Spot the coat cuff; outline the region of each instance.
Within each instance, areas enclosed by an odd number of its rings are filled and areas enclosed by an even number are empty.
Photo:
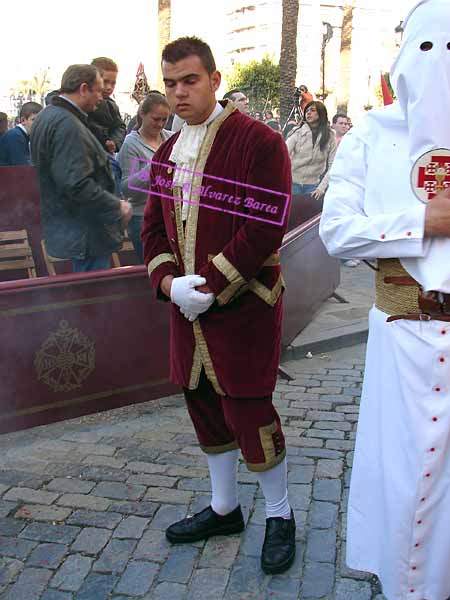
[[[170,253],[162,253],[153,258],[148,264],[147,268],[151,284],[156,293],[156,297],[161,300],[166,301],[171,300],[164,294],[163,294],[160,288],[160,284],[163,278],[167,275],[172,275],[175,277],[179,276],[176,260],[174,255]]]
[[[235,295],[247,282],[234,265],[221,253],[220,253],[201,270],[199,274],[206,278],[208,286],[216,297],[217,303],[222,306],[228,303]]]

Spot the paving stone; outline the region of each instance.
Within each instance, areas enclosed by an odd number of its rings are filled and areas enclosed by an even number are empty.
[[[314,428],[315,429],[310,429],[306,432],[306,436],[315,438],[326,439],[324,440],[332,439],[336,439],[343,440],[345,436],[343,431],[329,429],[325,430],[318,429]]]
[[[370,584],[366,582],[356,581],[349,579],[343,579],[337,582],[335,594],[335,600],[371,600],[372,596],[372,592]]]
[[[337,505],[327,502],[323,502],[313,501],[310,512],[311,516],[310,524],[313,529],[328,529],[335,528],[337,523],[338,509]]]
[[[292,508],[304,510],[308,509],[311,499],[311,493],[312,485],[292,484],[288,487],[289,495],[289,501]]]
[[[106,498],[92,495],[76,494],[64,494],[58,499],[57,503],[58,505],[76,508],[82,508],[92,510],[104,511],[111,505],[111,500]]]
[[[312,529],[308,532],[306,554],[306,559],[312,562],[325,562],[334,563],[336,555],[336,531],[331,529],[323,530],[325,529]]]
[[[346,404],[348,405],[343,405],[336,408],[337,413],[338,412],[347,413],[353,413],[351,414],[359,413],[359,406],[352,404]]]
[[[161,529],[165,530],[169,525],[182,519],[186,517],[188,507],[184,506],[162,505],[158,511],[152,521],[150,527],[154,529]]]
[[[343,470],[343,462],[341,459],[335,460],[331,460],[323,459],[318,461],[317,465],[316,476],[318,479],[327,478],[338,478],[342,476]]]
[[[304,599],[313,598],[321,598],[331,593],[334,586],[335,570],[335,566],[327,563],[306,563],[303,574],[302,593],[300,597]]]
[[[154,563],[140,561],[129,563],[118,584],[115,589],[115,593],[122,593],[129,596],[138,597],[144,596],[149,590],[160,566]]]
[[[323,440],[316,438],[300,437],[286,436],[286,444],[288,445],[302,447],[306,447],[319,448],[323,446]]]
[[[264,600],[298,600],[301,583],[300,579],[293,579],[285,577],[272,577],[267,586]]]
[[[41,521],[49,521],[54,522],[63,521],[72,513],[71,509],[56,506],[36,505],[31,504],[22,506],[16,513],[14,517],[18,518]]]
[[[114,458],[105,456],[101,456],[89,455],[82,460],[83,464],[93,466],[105,467],[109,467],[113,469],[120,469],[124,467],[126,463],[126,461],[122,459]]]
[[[188,582],[192,575],[194,567],[199,555],[199,550],[193,546],[187,545],[181,545],[179,546],[173,546],[170,551],[169,555],[163,566],[159,575],[159,580],[184,584]]]
[[[212,600],[210,599],[218,600],[223,599],[229,576],[229,571],[225,569],[215,569],[209,568],[207,569],[200,569],[195,571],[189,586],[188,600]]]
[[[247,526],[243,534],[243,540],[240,548],[240,552],[245,555],[250,556],[254,556],[256,557],[261,555],[261,550],[264,539],[265,530],[265,526],[253,525],[252,524]]]
[[[185,600],[187,596],[188,589],[186,585],[179,584],[170,582],[160,582],[154,589],[151,596],[152,600]]]
[[[132,501],[128,502],[113,502],[110,507],[110,510],[118,513],[134,515],[138,516],[151,518],[159,507],[159,504],[150,502],[138,501]]]
[[[134,473],[138,473],[159,474],[165,473],[168,469],[167,465],[161,465],[150,462],[132,461],[127,464],[127,470],[128,470]]]
[[[211,567],[224,568],[231,569],[239,549],[241,542],[241,536],[220,536],[218,537],[210,538],[206,543],[201,555],[199,566],[200,568]],[[265,523],[265,513],[264,515],[264,525]]]
[[[141,474],[132,475],[127,479],[127,484],[134,485],[138,485],[152,487],[164,487],[171,488],[175,486],[179,478],[174,477],[170,477],[163,475],[157,474],[139,473]]]
[[[119,524],[123,517],[122,514],[115,512],[107,512],[83,510],[78,510],[73,513],[67,521],[67,524],[72,525],[90,526],[102,528],[113,529]]]
[[[77,600],[94,600],[92,599],[102,600],[108,598],[118,579],[117,576],[94,573],[89,573],[82,585],[75,598]]]
[[[117,459],[125,459],[126,462],[130,461],[137,462],[151,462],[158,457],[159,451],[152,449],[144,449],[140,448],[128,448],[120,449],[116,454]],[[161,446],[161,443],[158,445]]]
[[[13,487],[4,495],[3,500],[18,501],[49,505],[53,503],[59,495],[58,493],[42,491],[24,487]]]
[[[5,470],[0,472],[0,483],[4,485],[17,486],[24,486],[28,488],[37,489],[46,483],[50,478],[45,476],[41,477],[29,473],[13,470]]]
[[[40,598],[40,600],[72,600],[72,594],[68,592],[64,592],[57,590],[46,590]]]
[[[145,501],[151,501],[163,503],[174,504],[188,504],[192,498],[192,491],[187,491],[177,490],[171,489],[169,494],[167,488],[155,487],[157,488],[149,488],[144,498]]]
[[[319,448],[315,449],[301,448],[300,451],[300,455],[303,456],[314,458],[340,459],[344,453],[336,451],[327,449]]]
[[[311,410],[306,413],[306,419],[313,421],[331,421],[344,422],[344,416],[342,413],[331,411],[325,411]]]
[[[114,532],[113,537],[118,538],[124,539],[131,538],[136,539],[140,539],[145,529],[149,523],[149,519],[144,518],[136,516],[128,516],[122,520]]]
[[[69,493],[86,494],[90,492],[95,485],[93,482],[80,480],[79,478],[54,478],[47,486],[47,491],[55,491]]]
[[[99,467],[94,466],[90,467],[84,467],[81,472],[82,479],[97,481],[106,481],[121,482],[125,482],[129,475],[126,471],[119,469],[114,469],[103,467]],[[126,467],[129,468],[129,465]]]
[[[0,556],[0,592],[2,592],[5,587],[15,579],[23,567],[23,562],[19,560]]]
[[[62,544],[46,543],[37,545],[26,562],[28,566],[44,567],[50,569],[57,569],[68,552],[68,547]]]
[[[164,563],[166,560],[172,547],[165,536],[165,532],[157,529],[153,530],[151,529],[146,531],[139,542],[133,555],[136,560],[146,560],[160,563]]]
[[[314,475],[314,467],[310,466],[302,466],[300,467],[293,467],[289,468],[288,477],[288,482],[296,484],[307,484],[311,483]]]
[[[25,523],[21,521],[11,518],[0,518],[0,536],[15,536],[19,534],[21,530],[25,527]]]
[[[84,580],[89,572],[93,561],[93,559],[79,554],[71,554],[57,571],[50,584],[51,586],[62,590],[75,592],[79,590],[82,585]]]
[[[52,571],[46,569],[30,568],[25,568],[20,574],[17,580],[10,589],[8,593],[4,596],[4,600],[38,600],[40,597],[53,573]]]
[[[239,554],[235,562],[229,578],[229,582],[226,591],[226,600],[260,599],[264,597],[264,592],[266,585],[266,577],[261,568],[260,563],[260,558]],[[221,599],[223,597],[219,595],[218,598]]]
[[[72,546],[72,551],[94,555],[99,553],[107,543],[111,535],[111,531],[107,529],[102,529],[95,527],[87,527],[82,530]]]
[[[111,482],[99,482],[91,493],[92,496],[96,496],[121,500],[139,500],[144,494],[146,490],[145,486]]]
[[[30,553],[36,545],[36,542],[32,542],[27,540],[19,539],[8,537],[0,537],[0,556],[5,556],[13,558],[21,559],[25,559]]]
[[[2,496],[10,487],[9,485],[0,484],[0,496]]]
[[[21,533],[19,537],[42,542],[52,542],[64,544],[71,544],[80,531],[79,527],[64,525],[52,525],[44,523],[32,523],[25,528]]]
[[[133,540],[112,539],[103,551],[99,559],[94,564],[93,570],[104,573],[119,573],[124,570],[133,551],[137,543]]]
[[[373,577],[370,573],[352,569],[347,566],[345,561],[346,555],[346,544],[342,542],[339,552],[339,558],[338,562],[339,566],[339,570],[341,577],[346,578],[350,578],[356,580],[369,580]]]
[[[318,479],[314,481],[313,494],[314,500],[330,501],[339,502],[341,495],[341,484],[340,480],[328,479]]]
[[[183,490],[200,491],[206,491],[206,492],[211,490],[211,485],[209,477],[205,478],[191,478],[181,479],[177,488]]]
[[[10,502],[2,500],[0,500],[0,518],[3,518],[9,516],[17,507],[19,505],[15,502]]]

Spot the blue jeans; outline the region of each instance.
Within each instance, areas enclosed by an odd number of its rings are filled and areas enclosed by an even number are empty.
[[[119,163],[115,158],[110,155],[107,156],[109,160],[115,184],[115,192],[121,199],[124,195],[123,192],[122,181],[121,183],[122,175],[122,170]]]
[[[319,184],[305,184],[293,183],[292,186],[292,195],[309,195],[313,193],[317,188]]]
[[[143,250],[140,233],[142,228],[143,216],[141,215],[136,215],[131,218],[128,224],[127,228],[129,237],[132,243],[139,260],[142,265],[144,263],[143,256]]]
[[[78,273],[87,272],[95,270],[104,270],[110,268],[110,261],[111,255],[104,256],[94,257],[83,259],[72,259],[73,272]]]

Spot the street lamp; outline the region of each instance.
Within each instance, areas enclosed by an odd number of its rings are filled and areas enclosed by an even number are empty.
[[[322,67],[322,89],[321,100],[324,102],[328,94],[327,94],[325,85],[326,55],[326,47],[329,42],[333,36],[333,28],[329,22],[323,22],[323,32],[321,53]]]
[[[403,28],[403,21],[400,21],[398,25],[395,27],[396,41],[396,47],[400,47],[402,42],[404,29]]]

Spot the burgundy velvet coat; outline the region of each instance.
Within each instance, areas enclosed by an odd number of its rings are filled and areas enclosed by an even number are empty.
[[[151,282],[159,298],[167,300],[160,290],[160,282],[165,275],[200,274],[217,298],[211,308],[192,323],[183,316],[176,305],[171,304],[171,377],[174,382],[190,389],[196,389],[202,367],[217,392],[234,397],[257,397],[271,394],[275,386],[281,349],[282,295],[284,287],[278,251],[284,235],[288,218],[291,187],[291,166],[285,143],[279,133],[238,111],[231,102],[226,102],[224,111],[209,125],[196,162],[191,201],[197,199],[196,204],[190,204],[188,219],[183,227],[181,208],[181,188],[166,188],[168,180],[172,181],[174,164],[169,161],[172,148],[179,134],[173,136],[160,147],[153,158],[150,180],[150,192],[145,211],[142,235],[145,259]],[[277,207],[277,218],[259,207],[244,200],[250,195],[255,201]],[[226,196],[206,199],[200,189],[208,186]],[[257,220],[251,216],[266,217],[283,221],[282,226]],[[279,195],[243,187],[243,183],[283,193]],[[239,214],[225,213],[221,208],[238,210]],[[237,209],[233,204],[239,198],[241,203]],[[154,192],[171,196],[162,198]],[[212,177],[230,180],[225,182]]]

